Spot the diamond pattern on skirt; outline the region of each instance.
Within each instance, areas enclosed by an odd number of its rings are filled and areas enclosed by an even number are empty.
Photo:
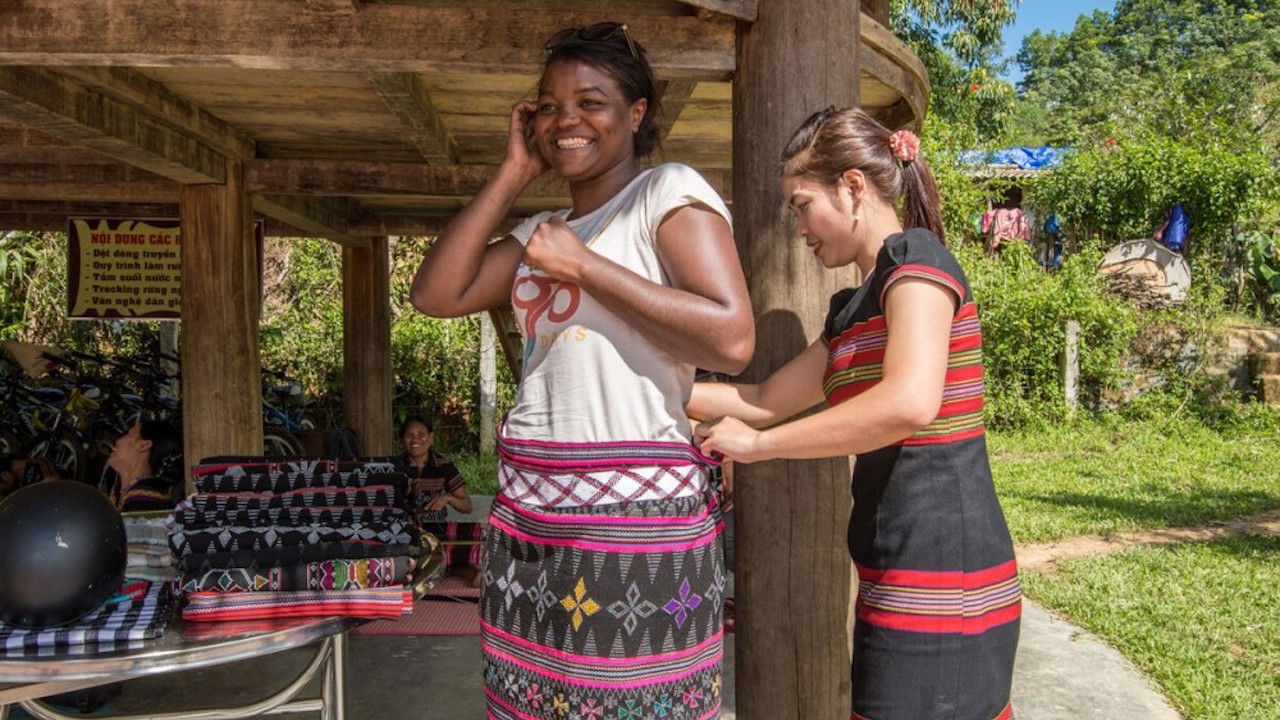
[[[499,469],[500,492],[515,502],[545,507],[576,507],[602,504],[666,499],[702,493],[707,478],[699,465],[687,465],[670,467],[662,466],[633,467],[600,471],[549,475],[515,468],[501,463]]]

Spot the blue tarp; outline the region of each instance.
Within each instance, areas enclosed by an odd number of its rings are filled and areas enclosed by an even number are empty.
[[[1071,149],[1067,147],[1016,147],[989,151],[971,150],[961,152],[959,158],[961,162],[971,164],[989,164],[1012,165],[1025,170],[1035,170],[1050,169],[1058,166],[1064,153]]]

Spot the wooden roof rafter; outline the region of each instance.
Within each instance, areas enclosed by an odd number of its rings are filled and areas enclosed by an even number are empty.
[[[544,56],[537,44],[513,42],[512,38],[546,37],[565,27],[613,19],[605,12],[557,12],[506,9],[367,4],[359,6],[355,21],[335,22],[330,13],[307,12],[293,0],[171,0],[160,4],[149,0],[33,0],[29,3],[0,3],[0,64],[50,66],[218,67],[300,71],[427,72],[537,74]],[[731,16],[702,17],[642,16],[627,19],[633,33],[642,38],[659,78],[727,81],[735,67],[735,21]],[[43,5],[43,12],[32,12],[27,4]]]
[[[721,13],[743,21],[753,22],[757,16],[758,0],[679,0],[685,4],[706,11]]]
[[[117,206],[122,214],[166,206],[180,184],[216,182],[230,160],[242,165],[254,209],[276,223],[295,224],[296,235],[315,234],[356,246],[372,235],[435,233],[481,188],[503,156],[510,103],[530,97],[544,58],[539,39],[567,26],[623,19],[653,57],[664,111],[659,121],[663,149],[654,160],[682,162],[697,167],[728,200],[731,193],[731,82],[735,74],[737,30],[755,18],[759,0],[168,0],[159,6],[150,0],[27,0],[0,4],[0,75],[0,137],[0,165],[51,165],[5,186],[9,199],[54,213],[56,200],[73,197],[96,210]],[[867,109],[894,127],[918,124],[928,96],[927,77],[907,48],[867,14],[870,0],[862,0],[860,80]],[[511,210],[513,217],[568,204],[567,186],[548,179],[534,185]],[[15,207],[7,216],[55,228],[59,218]],[[72,166],[84,169],[76,188]]]
[[[181,183],[220,183],[225,181],[225,161],[222,155],[207,144],[184,134],[135,111],[133,107],[89,89],[77,80],[40,68],[0,67],[0,115],[40,128],[43,133],[74,142],[131,165]]]
[[[436,163],[452,163],[458,160],[456,144],[449,135],[425,85],[419,75],[411,73],[368,73],[367,79],[389,110],[400,120],[412,142],[426,161]]]

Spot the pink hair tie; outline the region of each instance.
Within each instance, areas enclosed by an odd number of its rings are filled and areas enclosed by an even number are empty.
[[[900,130],[891,134],[889,138],[889,145],[893,156],[898,160],[904,162],[909,162],[915,159],[918,153],[920,142],[918,137],[912,132],[908,130]]]

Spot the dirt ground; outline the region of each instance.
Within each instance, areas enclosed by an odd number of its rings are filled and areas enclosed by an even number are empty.
[[[1116,551],[1135,546],[1155,546],[1172,543],[1204,542],[1240,535],[1280,535],[1280,508],[1223,521],[1217,521],[1202,525],[1098,536],[1085,536],[1048,543],[1023,545],[1015,548],[1020,568],[1053,574],[1061,561],[1082,556]]]

